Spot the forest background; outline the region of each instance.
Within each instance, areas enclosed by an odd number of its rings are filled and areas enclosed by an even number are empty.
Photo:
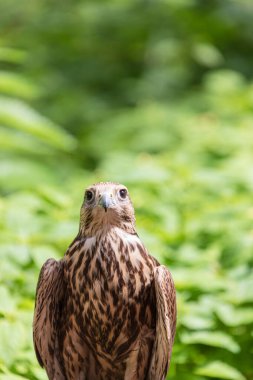
[[[169,379],[174,380],[201,380],[216,379],[253,380],[253,206],[252,201],[253,179],[253,4],[251,0],[123,0],[119,1],[49,0],[0,0],[0,298],[0,380],[42,380],[47,378],[35,359],[32,342],[32,319],[37,278],[43,262],[50,257],[61,258],[78,231],[79,213],[85,187],[97,181],[108,180],[121,182],[128,186],[136,209],[138,232],[151,253],[170,268],[176,283],[178,308],[178,326]]]

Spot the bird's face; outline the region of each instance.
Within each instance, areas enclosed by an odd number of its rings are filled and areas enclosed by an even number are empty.
[[[115,226],[123,229],[129,232],[131,231],[135,231],[135,219],[133,206],[129,196],[128,190],[124,185],[108,182],[104,183],[99,183],[91,186],[86,189],[84,197],[84,201],[81,210],[80,228],[86,233],[91,231],[95,232],[102,229],[108,229],[108,227]]]

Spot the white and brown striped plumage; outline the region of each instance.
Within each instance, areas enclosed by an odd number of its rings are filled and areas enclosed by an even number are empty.
[[[46,369],[49,380],[164,380],[168,371],[176,326],[176,298],[174,285],[170,272],[150,256],[136,233],[135,226],[134,210],[126,188],[118,184],[108,182],[94,185],[87,189],[81,210],[80,227],[78,234],[61,261],[50,259],[42,266],[37,288],[33,330],[35,350],[39,363]]]

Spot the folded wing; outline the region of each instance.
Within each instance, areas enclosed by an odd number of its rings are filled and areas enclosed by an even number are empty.
[[[168,371],[175,334],[176,328],[176,316],[177,312],[176,307],[176,293],[174,283],[171,275],[167,268],[161,265],[155,268],[155,273],[154,280],[155,284],[156,306],[156,334],[152,354],[148,377],[148,380],[164,380]]]
[[[45,263],[41,269],[36,292],[36,299],[33,324],[33,338],[36,355],[40,365],[46,369],[49,379],[54,379],[61,380],[65,379],[59,350],[59,344],[58,337],[65,291],[64,275],[63,270],[63,262],[50,259],[45,262]]]

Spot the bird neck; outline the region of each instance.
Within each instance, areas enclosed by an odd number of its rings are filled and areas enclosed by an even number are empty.
[[[105,212],[102,208],[97,207],[93,209],[82,208],[81,207],[80,217],[79,234],[83,237],[108,234],[107,233],[111,230],[117,227],[126,232],[130,234],[136,234],[135,225],[135,218],[133,213],[126,210],[109,209]]]
[[[83,238],[86,237],[92,237],[96,236],[97,238],[101,238],[102,236],[110,234],[115,232],[115,230],[120,230],[124,232],[125,233],[132,235],[137,235],[137,233],[135,227],[136,226],[129,222],[123,222],[119,225],[116,225],[112,223],[94,224],[90,224],[89,226],[85,226],[81,222],[79,228],[79,233],[78,235]]]

